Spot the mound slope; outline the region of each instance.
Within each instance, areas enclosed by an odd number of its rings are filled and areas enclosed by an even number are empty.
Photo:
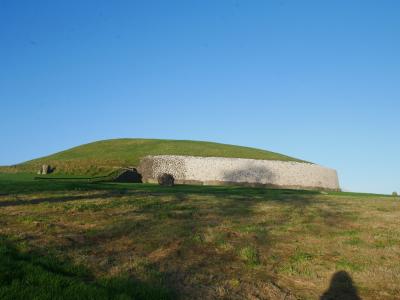
[[[47,164],[56,168],[56,173],[75,174],[86,174],[95,175],[104,174],[116,168],[131,166],[137,166],[142,158],[149,155],[185,155],[192,156],[245,158],[265,160],[291,161],[302,162],[301,160],[281,154],[265,150],[254,148],[210,142],[182,140],[138,139],[113,139],[89,143],[47,156],[36,159],[19,164],[13,167],[16,171],[35,172],[39,169],[42,164]]]

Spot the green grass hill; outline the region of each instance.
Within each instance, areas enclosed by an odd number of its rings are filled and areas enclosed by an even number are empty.
[[[99,141],[79,146],[47,156],[22,163],[12,167],[2,168],[3,171],[26,172],[36,172],[42,164],[47,164],[56,167],[56,173],[80,175],[98,175],[105,174],[117,168],[131,166],[137,166],[141,158],[147,155],[179,155],[227,157],[259,159],[266,160],[297,161],[301,160],[280,154],[260,149],[210,142],[181,140],[139,139],[113,139],[107,140]]]

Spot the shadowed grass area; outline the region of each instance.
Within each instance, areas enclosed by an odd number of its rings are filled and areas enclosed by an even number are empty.
[[[329,294],[340,294],[330,282],[333,275],[347,273],[361,299],[399,299],[400,261],[400,232],[398,224],[400,217],[400,202],[396,197],[368,194],[334,193],[225,186],[184,186],[164,187],[140,184],[33,181],[33,175],[0,175],[0,233],[24,249],[20,255],[51,253],[59,262],[68,261],[70,266],[83,266],[86,276],[76,271],[72,277],[74,282],[89,285],[84,289],[108,296],[107,280],[121,278],[140,288],[152,287],[176,291],[178,299],[249,299],[253,298],[272,299],[317,299],[329,289]],[[18,287],[22,291],[31,288],[25,282]],[[116,288],[114,293],[124,295],[126,290]]]
[[[178,194],[194,193],[227,194],[235,194],[239,196],[250,195],[259,195],[275,193],[277,196],[287,194],[297,195],[304,194],[319,194],[319,191],[304,191],[282,190],[278,190],[262,188],[251,188],[236,186],[211,186],[189,185],[177,185],[173,187],[166,188],[158,185],[150,184],[119,183],[107,182],[88,182],[79,178],[75,180],[70,179],[66,180],[35,180],[36,175],[27,173],[18,173],[14,174],[4,173],[0,173],[0,194],[20,193],[22,192],[27,193],[41,191],[84,190],[131,190],[156,193],[163,193]]]
[[[74,174],[103,175],[111,171],[115,167],[138,166],[140,159],[148,155],[185,155],[211,157],[209,156],[223,157],[246,158],[268,160],[297,161],[301,160],[277,153],[265,150],[247,147],[200,141],[148,139],[115,139],[99,141],[87,144],[76,147],[51,155],[26,162],[13,167],[3,168],[3,170],[13,171],[36,172],[42,164],[49,164],[56,168],[56,173],[60,172],[64,174]]]
[[[24,251],[19,249],[10,241],[3,237],[0,237],[0,299],[61,299],[173,299],[172,294],[163,288],[152,285],[148,285],[135,281],[130,278],[121,277],[98,280],[94,279],[90,272],[82,266],[76,266],[65,261],[60,260],[48,253],[39,253]]]
[[[109,182],[88,182],[87,179],[92,177],[85,177],[82,178],[74,176],[69,176],[68,180],[35,180],[36,175],[31,173],[0,173],[0,194],[27,193],[35,192],[73,190],[80,191],[99,190],[131,190],[155,193],[168,193],[180,196],[189,193],[197,193],[217,195],[230,195],[243,196],[247,195],[256,196],[270,195],[277,199],[285,200],[289,194],[295,197],[303,195],[317,195],[322,194],[318,191],[304,190],[293,190],[262,188],[253,188],[237,186],[212,186],[190,185],[178,185],[167,188],[152,184],[119,183]],[[362,193],[340,192],[323,192],[323,194],[344,197],[356,197],[363,199],[366,197],[384,197],[393,198],[393,196],[385,195]]]

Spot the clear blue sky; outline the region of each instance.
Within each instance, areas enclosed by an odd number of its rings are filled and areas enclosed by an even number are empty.
[[[1,132],[0,165],[13,164],[96,140],[123,137],[139,137],[206,140],[264,148],[318,163],[338,170],[342,187],[347,190],[390,193],[400,187],[400,1],[146,1],[34,1],[0,0],[0,120]]]

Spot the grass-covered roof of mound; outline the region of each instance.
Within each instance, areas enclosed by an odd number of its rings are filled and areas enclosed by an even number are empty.
[[[111,140],[104,140],[82,145],[44,157],[36,159],[17,165],[16,169],[20,171],[35,171],[43,164],[48,164],[56,167],[56,173],[75,174],[89,174],[94,175],[108,172],[114,168],[130,166],[137,166],[141,158],[148,155],[188,155],[193,156],[247,158],[253,159],[268,160],[293,161],[301,162],[301,160],[277,153],[265,150],[247,147],[216,143],[199,141],[179,140],[141,139],[113,139]]]

